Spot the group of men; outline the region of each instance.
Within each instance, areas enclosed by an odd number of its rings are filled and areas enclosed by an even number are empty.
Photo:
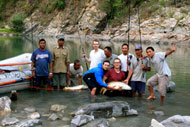
[[[135,45],[135,55],[129,53],[129,46],[125,43],[121,46],[122,54],[118,56],[112,53],[111,47],[107,46],[103,50],[99,48],[99,40],[94,40],[92,44],[93,49],[90,53],[88,58],[85,52],[82,55],[83,60],[90,63],[90,69],[82,76],[83,70],[79,60],[75,60],[74,64],[70,64],[68,48],[64,46],[64,39],[62,38],[58,40],[58,47],[53,48],[52,52],[48,51],[45,47],[47,42],[42,38],[39,42],[39,48],[33,52],[31,57],[32,63],[32,76],[36,78],[36,86],[38,87],[42,81],[46,84],[50,85],[50,79],[54,78],[52,86],[56,89],[63,88],[67,85],[68,87],[71,83],[78,84],[82,84],[82,77],[84,81],[88,86],[91,92],[91,95],[94,95],[100,92],[102,88],[104,88],[113,91],[123,92],[120,88],[116,88],[108,85],[109,82],[116,81],[120,81],[130,85],[132,89],[132,96],[136,96],[136,91],[140,97],[144,94],[146,83],[148,87],[150,92],[150,96],[146,99],[155,99],[153,90],[153,86],[158,85],[160,96],[161,103],[162,101],[163,103],[166,92],[166,88],[170,80],[171,76],[171,72],[166,61],[166,57],[172,53],[176,50],[176,46],[172,46],[171,50],[164,52],[159,52],[155,53],[153,47],[148,47],[146,50],[147,55],[142,54],[143,50],[141,45]],[[152,64],[155,68],[157,73],[153,76],[146,82],[146,71],[151,71],[150,64]]]
[[[84,52],[82,56],[85,60],[90,63],[90,70],[84,73],[83,78],[84,81],[88,86],[91,91],[91,96],[101,92],[101,88],[105,88],[109,90],[120,91],[122,90],[108,85],[109,82],[116,81],[121,81],[125,83],[130,85],[132,89],[132,96],[135,97],[137,91],[140,98],[144,94],[145,90],[146,82],[146,71],[151,71],[150,64],[155,67],[157,73],[149,79],[148,78],[147,85],[150,92],[150,96],[146,99],[155,99],[153,90],[153,86],[158,85],[160,96],[160,101],[163,102],[166,93],[166,89],[171,77],[171,72],[166,61],[166,57],[172,53],[176,50],[176,46],[172,46],[172,49],[166,52],[159,52],[155,53],[153,47],[147,47],[146,51],[147,55],[142,54],[143,50],[141,45],[135,45],[135,55],[129,53],[128,51],[129,49],[128,44],[125,43],[121,46],[122,54],[118,56],[112,53],[112,49],[108,46],[104,48],[104,50],[100,49],[98,40],[94,40],[92,45],[94,49],[90,52],[89,59]],[[124,91],[120,92],[121,93]]]
[[[64,46],[64,38],[60,38],[57,42],[58,42],[58,46],[53,48],[52,52],[46,49],[46,41],[43,39],[39,40],[39,48],[35,50],[32,54],[31,60],[32,62],[32,68],[31,66],[32,72],[32,76],[36,79],[35,88],[40,89],[40,86],[42,83],[48,85],[46,86],[50,87],[50,83],[52,79],[53,83],[51,83],[51,85],[52,87],[57,90],[62,89],[66,86],[71,86],[79,84],[82,84],[82,80],[83,68],[81,65],[80,60],[75,60],[73,64],[72,62],[70,65],[69,53],[68,48]]]

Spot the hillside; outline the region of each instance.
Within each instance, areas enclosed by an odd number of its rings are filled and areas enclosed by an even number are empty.
[[[156,43],[163,42],[176,42],[178,41],[189,42],[190,20],[190,16],[189,9],[190,1],[188,0],[119,0],[31,0],[0,0],[0,28],[4,27],[9,28],[10,24],[11,17],[19,13],[24,13],[25,17],[25,28],[24,35],[31,35],[31,31],[34,35],[41,36],[53,36],[62,35],[70,37],[76,35],[78,36],[78,32],[79,30],[82,36],[88,36],[88,38],[98,38],[103,40],[124,41],[128,41],[128,32],[130,35],[130,41],[139,41],[140,36],[143,42],[152,41]],[[138,6],[139,8],[139,16],[138,13]],[[130,21],[129,18],[129,13],[130,15]],[[139,25],[140,27],[140,33],[139,30]]]

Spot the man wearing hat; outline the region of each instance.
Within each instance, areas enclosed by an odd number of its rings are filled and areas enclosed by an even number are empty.
[[[62,88],[61,89],[65,87],[65,86],[69,86],[69,80],[68,82],[70,73],[69,67],[70,65],[69,52],[68,48],[64,46],[64,38],[60,38],[59,40],[58,38],[57,44],[58,42],[58,46],[54,48],[53,49],[52,53],[53,69],[53,86],[56,90],[56,88],[58,89]]]
[[[142,50],[142,46],[140,45],[135,45],[135,50],[136,56],[132,58],[132,60],[130,66],[129,74],[127,78],[127,79],[131,79],[129,78],[131,77],[132,96],[134,97],[136,96],[136,92],[138,92],[138,96],[141,98],[145,91],[146,73],[146,71],[150,71],[151,68],[150,67],[149,63],[148,58],[143,57],[142,52],[143,52]]]

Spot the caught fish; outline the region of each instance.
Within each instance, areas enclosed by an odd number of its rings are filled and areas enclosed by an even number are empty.
[[[88,86],[84,85],[80,85],[76,86],[70,87],[65,87],[64,90],[73,91],[81,90],[85,90],[88,89]]]
[[[108,85],[108,86],[115,87],[117,89],[121,88],[123,90],[131,90],[131,87],[127,84],[126,84],[123,82],[115,81],[111,81],[113,82],[109,82]]]

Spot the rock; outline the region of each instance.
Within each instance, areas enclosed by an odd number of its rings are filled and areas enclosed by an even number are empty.
[[[70,121],[70,119],[66,117],[64,117],[60,120],[65,121]]]
[[[109,124],[107,120],[103,118],[99,118],[101,119],[96,119],[93,121],[92,121],[82,127],[109,127]]]
[[[106,20],[106,16],[107,16],[106,12],[103,11],[99,9],[99,6],[97,1],[95,0],[91,0],[91,2],[89,6],[85,9],[83,14],[80,19],[79,24],[80,28],[82,28],[82,30],[88,29],[94,33],[100,33],[105,27],[107,22]],[[94,3],[95,1],[95,5]]]
[[[71,124],[78,126],[80,126],[85,124],[89,122],[90,121],[94,120],[94,116],[84,115],[78,115],[76,116],[72,119]]]
[[[11,102],[10,98],[7,96],[3,96],[5,97],[1,97],[0,100],[0,115],[3,115],[5,112],[5,114],[9,112],[11,112],[11,107],[10,109]]]
[[[114,117],[110,118],[106,120],[110,122],[115,122],[116,120],[116,118]]]
[[[164,126],[169,127],[190,127],[190,116],[186,116],[176,115],[171,117],[170,117],[167,119],[161,122]]]
[[[151,122],[151,126],[149,127],[166,127],[154,119],[152,119]]]
[[[24,111],[28,113],[31,113],[36,111],[36,109],[32,107],[26,107],[28,108],[24,108]]]
[[[28,118],[35,119],[39,119],[40,118],[40,114],[37,112],[35,112],[33,113],[29,115],[28,114]]]
[[[176,84],[172,81],[170,81],[167,87],[167,92],[174,92],[176,87]],[[154,88],[155,89],[153,90],[158,92],[158,86],[155,86]]]
[[[66,109],[67,107],[67,106],[56,104],[54,105],[52,105],[50,109],[51,111],[55,112],[59,112]]]
[[[43,124],[42,123],[42,121],[38,119],[32,120],[33,119],[29,119],[25,120],[15,126],[16,127],[31,127],[35,126]]]
[[[69,125],[64,125],[62,126],[58,126],[61,127],[72,127]]]
[[[168,87],[167,88],[167,92],[174,92],[176,87],[176,86],[175,82],[171,81],[170,80]]]
[[[138,114],[137,110],[131,109],[129,111],[128,109],[127,116],[137,116]]]
[[[48,119],[49,120],[54,121],[60,118],[54,113],[50,115]]]
[[[96,118],[99,117],[104,117],[102,118],[109,117],[107,118],[112,117],[128,116],[127,115],[129,109],[130,111],[130,107],[127,102],[121,101],[113,101],[109,102],[97,103],[87,104],[82,106],[78,108],[79,109],[71,113],[72,116],[81,115],[92,115],[96,117]]]
[[[11,118],[7,117],[3,119],[1,123],[1,125],[6,126],[13,125],[19,122],[19,120],[15,118]]]
[[[160,116],[164,116],[164,112],[162,111],[155,111],[153,112],[157,117]]]

